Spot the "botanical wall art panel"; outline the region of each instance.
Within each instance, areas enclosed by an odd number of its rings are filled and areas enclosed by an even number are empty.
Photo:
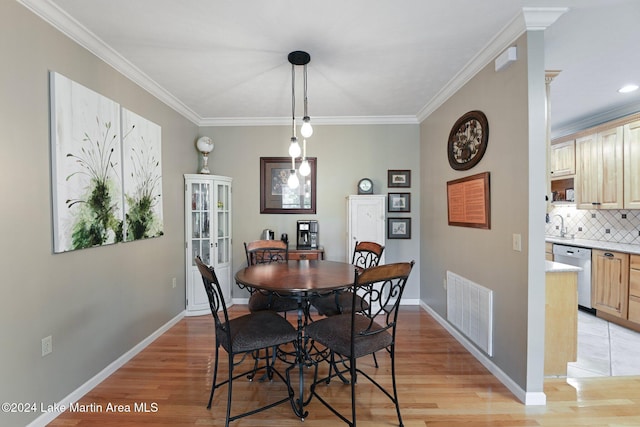
[[[51,105],[52,182],[53,206],[54,252],[62,252],[163,235],[161,160],[161,127],[122,107],[117,103],[53,71],[50,75]]]
[[[162,127],[122,107],[123,176],[125,217],[125,240],[129,241],[160,236],[163,232],[162,201],[161,148],[161,128]]]
[[[60,252],[114,243],[122,240],[123,211],[122,205],[121,154],[119,119],[119,104],[57,73],[50,73],[51,105],[52,178],[54,237],[54,252]]]

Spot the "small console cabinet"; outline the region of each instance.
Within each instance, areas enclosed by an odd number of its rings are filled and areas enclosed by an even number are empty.
[[[295,249],[289,248],[288,252],[289,260],[324,260],[324,249],[321,247],[317,249]]]

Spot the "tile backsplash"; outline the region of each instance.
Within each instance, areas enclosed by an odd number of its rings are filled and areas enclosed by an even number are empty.
[[[578,210],[572,205],[555,206],[549,214],[550,223],[545,224],[545,234],[550,235],[559,235],[561,220],[556,215],[561,215],[564,220],[564,225],[567,229],[567,235],[575,235],[575,238],[630,244],[640,244],[640,210]]]

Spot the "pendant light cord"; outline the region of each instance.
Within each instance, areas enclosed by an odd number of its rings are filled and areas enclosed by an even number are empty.
[[[291,78],[292,84],[292,133],[293,137],[296,137],[295,120],[295,66],[293,63],[291,67],[292,73],[292,80]]]

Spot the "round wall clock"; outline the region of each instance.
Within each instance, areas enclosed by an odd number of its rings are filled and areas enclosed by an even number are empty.
[[[465,114],[456,121],[450,132],[448,142],[448,158],[450,166],[456,170],[468,170],[475,166],[481,159],[485,153],[488,142],[489,131],[488,122],[485,114],[478,110],[474,110]]]
[[[364,178],[359,181],[358,186],[358,194],[373,194],[373,184],[370,178]]]

